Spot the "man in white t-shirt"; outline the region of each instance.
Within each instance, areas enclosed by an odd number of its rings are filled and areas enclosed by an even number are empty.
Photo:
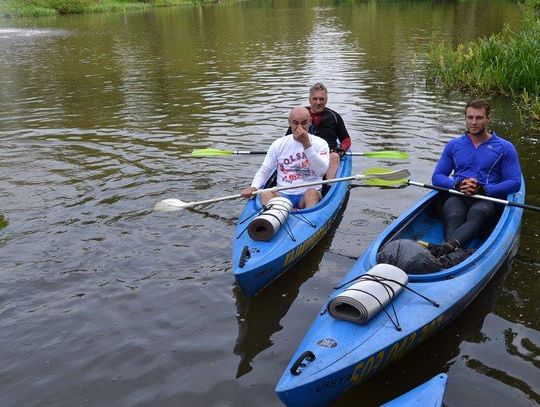
[[[289,123],[292,133],[274,141],[270,147],[260,168],[257,172],[250,187],[245,189],[240,193],[246,198],[253,198],[253,192],[262,187],[273,172],[277,169],[277,187],[292,186],[308,182],[321,181],[329,166],[329,146],[324,139],[308,133],[311,122],[311,116],[308,110],[302,106],[297,106],[292,109],[289,115]],[[301,209],[313,206],[322,198],[320,185],[309,187],[303,187],[288,189],[282,192],[264,192],[261,197],[263,204],[267,203],[271,198],[278,196],[284,196],[291,200],[294,207]]]

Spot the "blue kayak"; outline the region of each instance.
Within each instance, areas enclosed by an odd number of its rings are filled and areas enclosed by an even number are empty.
[[[447,374],[441,373],[424,383],[402,395],[382,405],[381,407],[438,407],[442,406],[445,391],[447,382]]]
[[[476,239],[472,246],[477,249],[470,257],[453,267],[429,274],[404,274],[408,279],[406,286],[390,303],[395,310],[395,314],[390,305],[363,324],[337,319],[330,315],[328,307],[337,296],[376,266],[376,255],[383,245],[395,239],[408,239],[439,243],[443,241],[444,229],[435,209],[441,193],[433,190],[398,218],[381,234],[376,238],[347,274],[330,297],[298,348],[276,388],[277,394],[284,403],[291,406],[323,405],[339,397],[342,393],[380,371],[384,366],[397,359],[450,322],[473,300],[500,267],[515,247],[519,231],[523,209],[505,205],[497,224],[481,239]],[[525,188],[523,180],[520,192],[508,196],[508,200],[524,204]],[[394,267],[380,264],[376,267]]]
[[[314,247],[330,228],[344,203],[348,193],[348,181],[333,183],[318,204],[310,208],[292,211],[288,216],[284,227],[280,228],[270,240],[266,241],[254,240],[249,236],[247,228],[251,220],[261,212],[262,206],[260,196],[247,202],[244,210],[240,217],[236,228],[232,253],[232,261],[233,273],[240,288],[247,296],[254,296],[266,286],[292,266]],[[351,176],[352,166],[352,159],[350,155],[345,155],[342,159],[336,178]]]

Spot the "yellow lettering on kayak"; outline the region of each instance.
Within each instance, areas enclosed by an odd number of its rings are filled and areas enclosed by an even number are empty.
[[[444,313],[421,328],[413,332],[392,345],[392,346],[385,349],[356,364],[353,368],[349,385],[344,388],[344,391],[352,387],[378,371],[385,365],[399,358],[413,347],[426,339],[439,328],[444,319]]]
[[[296,260],[301,257],[317,243],[323,236],[328,230],[332,224],[333,217],[320,229],[308,239],[303,243],[295,249],[289,252],[286,257],[284,263],[284,267],[286,267],[293,263]]]

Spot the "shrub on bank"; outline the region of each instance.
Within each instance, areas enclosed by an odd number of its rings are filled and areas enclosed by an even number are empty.
[[[212,1],[214,0],[10,0],[0,1],[0,17],[47,16],[47,15],[87,13],[143,9],[151,7],[172,5],[189,4],[200,2]]]
[[[540,122],[540,52],[540,0],[526,0],[521,29],[516,32],[507,27],[500,33],[465,44],[461,44],[454,48],[445,43],[432,44],[428,54],[428,78],[440,82],[444,87],[479,91],[484,93],[496,92],[512,96],[518,109],[522,115]]]
[[[16,2],[7,0],[9,1],[4,2],[0,2],[0,17],[8,18],[17,17],[33,17],[48,16],[57,14],[56,10],[49,8],[41,7],[36,5],[30,4],[13,4]]]
[[[90,9],[101,2],[98,0],[53,0],[47,1],[41,0],[40,3],[48,3],[48,6],[56,10],[59,14],[83,13],[85,10]]]

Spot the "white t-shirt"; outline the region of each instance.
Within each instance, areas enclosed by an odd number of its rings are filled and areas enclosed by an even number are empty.
[[[309,134],[311,145],[308,149],[304,150],[303,145],[299,142],[295,140],[292,134],[276,139],[271,145],[260,168],[257,172],[252,182],[251,186],[260,189],[272,173],[277,169],[277,187],[296,185],[308,182],[321,181],[329,166],[329,148],[327,142],[323,139],[314,135]],[[300,195],[310,188],[320,189],[320,186],[297,188],[282,191],[290,195]]]

